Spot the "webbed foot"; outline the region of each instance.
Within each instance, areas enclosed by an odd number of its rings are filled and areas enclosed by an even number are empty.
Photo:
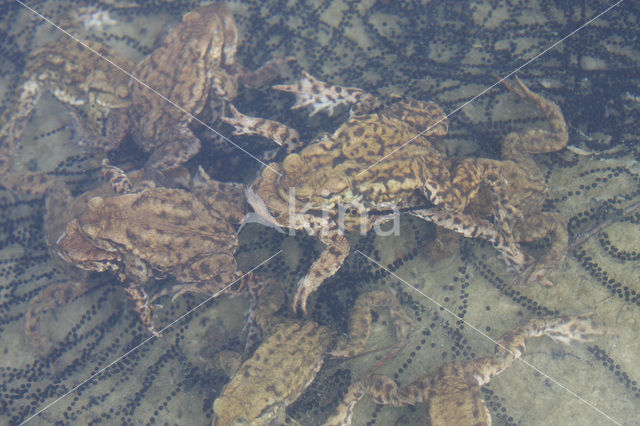
[[[291,109],[297,109],[307,107],[311,107],[310,117],[321,111],[326,109],[329,116],[333,115],[334,108],[343,104],[348,106],[359,105],[358,112],[364,112],[368,109],[373,109],[381,102],[375,97],[361,89],[348,87],[334,86],[317,79],[306,72],[302,71],[303,77],[294,84],[286,85],[275,85],[272,89],[294,93],[296,96],[296,102]]]
[[[596,326],[593,321],[593,312],[575,317],[562,317],[550,320],[546,327],[544,334],[555,340],[559,341],[565,344],[589,342],[593,341],[596,336],[602,335],[611,331],[606,328]]]

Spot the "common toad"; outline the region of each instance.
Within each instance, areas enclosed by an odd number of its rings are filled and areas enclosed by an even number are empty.
[[[284,296],[278,283],[268,283],[264,286],[270,296],[264,296],[255,318],[269,336],[241,366],[215,402],[213,425],[218,426],[236,424],[284,424],[287,407],[294,402],[314,380],[327,357],[350,357],[362,352],[370,335],[372,320],[371,310],[388,310],[394,322],[398,339],[403,340],[414,323],[406,314],[393,294],[387,291],[375,291],[363,294],[358,298],[350,315],[348,336],[339,336],[332,330],[315,322],[270,317],[283,301]]]
[[[283,64],[293,58],[278,57],[254,71],[249,71],[236,61],[238,34],[235,22],[229,8],[222,4],[210,4],[194,9],[183,16],[182,21],[171,30],[158,48],[139,63],[133,73],[134,77],[131,83],[131,104],[126,113],[119,115],[120,123],[112,127],[119,129],[128,127],[135,142],[146,152],[152,152],[147,163],[151,168],[162,171],[177,167],[199,152],[201,143],[188,126],[192,120],[207,108],[212,115],[206,121],[214,123],[223,115],[225,104],[237,96],[238,86],[259,87],[278,75]],[[120,143],[123,135],[120,131],[102,136],[86,131],[81,121],[77,121],[81,140],[94,140],[93,144],[112,149]]]
[[[211,180],[201,168],[194,181],[192,191],[173,188],[156,187],[152,183],[132,191],[126,175],[118,168],[104,164],[105,174],[119,194],[108,197],[94,197],[89,200],[86,209],[67,224],[64,232],[57,240],[55,251],[65,261],[82,269],[99,272],[109,270],[115,272],[121,281],[128,283],[127,292],[144,323],[152,332],[152,300],[166,293],[172,293],[174,299],[185,292],[210,294],[221,290],[240,276],[234,256],[238,246],[237,236],[233,224],[241,221],[246,211],[242,185],[221,183]],[[180,283],[150,299],[141,286],[151,278],[162,278],[173,276]]]
[[[517,77],[515,83],[505,82],[506,87],[522,99],[532,104],[543,113],[549,124],[549,130],[533,129],[509,133],[502,144],[502,161],[498,162],[501,173],[508,183],[504,195],[518,213],[506,218],[507,234],[512,233],[511,249],[517,247],[512,242],[529,242],[550,236],[551,248],[537,260],[525,256],[522,262],[510,262],[520,273],[516,280],[523,283],[536,282],[548,286],[554,285],[545,274],[563,262],[567,254],[568,238],[566,219],[560,213],[541,211],[549,189],[544,176],[531,154],[549,153],[557,151],[565,147],[568,141],[567,126],[560,109],[555,103],[532,91]],[[427,210],[416,210],[413,214],[469,236],[457,214],[436,208]],[[485,197],[478,197],[471,202],[476,211],[482,211]],[[484,220],[477,217],[476,222]]]
[[[107,45],[94,41],[83,41],[84,46],[66,35],[31,52],[26,59],[25,79],[19,88],[15,109],[5,125],[0,130],[0,175],[10,172],[12,159],[20,148],[20,144],[24,130],[43,92],[48,91],[65,105],[83,109],[87,117],[84,126],[86,130],[98,134],[107,132],[120,140],[124,135],[125,129],[120,123],[119,113],[129,104],[129,93],[128,76],[115,68],[113,64],[129,72],[135,66],[131,60],[117,56]],[[100,148],[93,144],[93,139],[78,140],[89,148]],[[73,115],[79,120],[77,112]],[[88,50],[86,46],[95,51]]]

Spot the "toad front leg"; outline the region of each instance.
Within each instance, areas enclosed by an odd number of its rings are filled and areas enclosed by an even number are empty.
[[[128,298],[132,303],[134,312],[137,314],[141,321],[152,334],[158,337],[162,336],[155,328],[153,324],[153,316],[154,310],[162,307],[163,306],[152,303],[154,299],[150,299],[149,297],[141,286],[137,284],[131,283],[125,288]],[[162,293],[157,296],[163,295]]]
[[[235,127],[233,135],[256,135],[261,136],[274,142],[281,147],[285,147],[288,153],[294,151],[302,146],[299,135],[297,131],[283,124],[273,120],[247,116],[239,112],[233,105],[228,105],[233,117],[221,117],[222,121]]]
[[[318,232],[318,237],[326,246],[319,258],[314,261],[308,273],[299,281],[293,303],[293,311],[297,311],[298,305],[301,309],[306,315],[306,305],[308,297],[328,278],[332,276],[339,270],[350,251],[350,246],[348,241],[343,232],[339,229],[326,227]]]
[[[542,96],[533,92],[517,77],[515,83],[503,82],[508,90],[533,105],[543,113],[548,123],[548,129],[530,129],[508,133],[502,145],[502,157],[506,162],[505,173],[516,191],[513,196],[519,198],[515,201],[523,212],[524,218],[515,229],[516,241],[531,241],[549,237],[551,241],[551,249],[522,273],[518,280],[523,282],[536,281],[548,286],[553,284],[546,276],[546,272],[553,269],[563,262],[567,254],[568,238],[566,219],[556,212],[541,212],[548,189],[544,175],[533,158],[534,154],[557,152],[568,144],[568,129],[560,107]]]
[[[387,376],[372,374],[353,384],[333,416],[329,418],[326,425],[350,424],[351,418],[355,404],[367,394],[378,404],[388,404],[398,407],[423,403],[430,424],[449,424],[464,425],[491,424],[491,417],[480,395],[480,387],[489,383],[491,379],[505,370],[513,364],[514,360],[521,357],[526,347],[526,341],[531,338],[546,336],[566,344],[591,341],[595,336],[603,334],[605,330],[594,326],[590,314],[576,317],[537,318],[530,320],[527,324],[504,335],[496,345],[496,355],[463,362],[446,364],[437,371],[418,380],[403,388],[399,388],[395,381]]]

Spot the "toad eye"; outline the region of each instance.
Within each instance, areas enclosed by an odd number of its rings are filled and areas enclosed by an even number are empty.
[[[95,238],[98,234],[98,228],[95,226],[91,224],[84,224],[86,225],[82,226],[82,230],[88,238]]]

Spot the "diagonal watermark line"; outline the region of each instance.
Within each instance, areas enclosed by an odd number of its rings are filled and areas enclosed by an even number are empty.
[[[89,377],[84,380],[62,395],[39,410],[34,414],[19,424],[24,425],[55,404],[77,390],[84,385],[103,373],[114,365],[118,363],[132,353],[153,339],[158,337],[154,334],[143,341]],[[233,285],[283,252],[280,249],[279,251],[257,265],[226,286],[183,314],[158,331],[158,334],[160,334],[185,318],[199,308],[218,296]]]
[[[107,62],[115,68],[128,76],[133,80],[160,98],[186,115],[192,120],[200,124],[206,128],[255,160],[264,166],[273,170],[276,174],[280,175],[280,173],[246,150],[186,110],[179,105],[168,98],[146,83],[139,79],[130,72],[124,69],[117,64],[94,49],[75,36],[32,8],[24,2],[20,0],[14,0],[35,15],[78,43],[91,52]]]
[[[527,66],[559,45],[598,19],[623,2],[625,0],[619,0],[568,34],[545,49],[492,84],[458,107],[453,110],[421,132],[416,135],[375,162],[357,174],[359,176],[394,154],[401,149],[436,126],[442,121],[455,114],[468,105]]]
[[[48,19],[29,7],[20,0],[15,1],[71,38],[102,58],[161,98],[213,132],[226,140],[265,166],[270,167],[222,135],[146,84],[88,46],[68,32],[56,25]],[[475,96],[445,116],[448,117],[456,113],[461,109],[500,83],[579,31],[624,1],[620,0],[574,31],[540,53]],[[78,385],[61,397],[51,403],[21,424],[26,423],[58,401],[73,392],[86,383],[153,338],[152,336],[133,349],[86,380]],[[520,358],[520,360],[588,405],[615,423],[620,424],[585,400],[524,360]],[[361,174],[393,154],[440,122],[437,122],[364,170],[358,174]],[[399,277],[387,270],[391,274],[463,322],[457,315],[446,308]],[[218,296],[220,291],[185,314],[183,317],[211,299]],[[493,342],[499,344],[476,328],[464,322],[470,327]],[[387,269],[359,251],[355,250],[383,269]],[[159,331],[161,332],[183,318],[181,317]],[[280,251],[254,269],[260,266],[282,252]]]
[[[437,306],[451,315],[457,320],[463,323],[476,332],[515,357],[515,354],[507,348],[479,329],[469,323],[452,311],[402,278],[359,250],[354,251],[358,253],[377,266],[388,273]],[[515,358],[523,363],[555,384],[566,391],[577,399],[590,407],[615,424],[622,426],[622,424],[576,393],[565,386],[556,379],[543,372],[532,364],[521,358]]]

